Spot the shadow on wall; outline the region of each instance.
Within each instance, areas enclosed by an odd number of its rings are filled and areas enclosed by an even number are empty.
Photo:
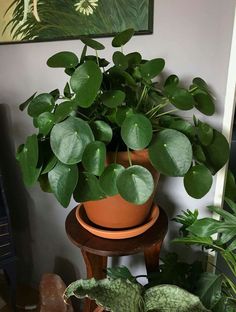
[[[19,283],[28,283],[30,282],[33,269],[32,266],[31,235],[30,231],[28,210],[30,206],[35,205],[26,190],[23,184],[20,171],[16,161],[11,118],[10,117],[10,110],[8,106],[4,104],[0,104],[0,145],[1,149],[0,158],[0,170],[2,174],[4,183],[5,191],[10,212],[17,258],[17,278]]]

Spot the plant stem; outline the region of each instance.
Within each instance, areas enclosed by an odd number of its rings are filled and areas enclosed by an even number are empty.
[[[127,151],[128,155],[129,165],[132,166],[132,160],[131,159],[129,147],[127,147]]]
[[[98,52],[99,51],[95,50],[96,56],[97,64],[99,67],[99,59]]]
[[[158,118],[158,117],[168,114],[178,111],[178,109],[172,109],[174,110],[167,111],[157,115],[156,117]]]
[[[147,86],[145,84],[144,87],[142,91],[142,93],[138,102],[137,106],[137,110],[138,110],[141,104],[143,99],[146,94],[147,90]]]

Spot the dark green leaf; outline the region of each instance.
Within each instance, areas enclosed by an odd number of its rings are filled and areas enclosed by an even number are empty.
[[[200,141],[201,144],[205,146],[209,145],[212,141],[213,137],[213,128],[211,127],[207,124],[199,121],[198,124],[197,131],[198,137]]]
[[[164,59],[160,58],[158,58],[148,61],[140,66],[140,72],[143,78],[149,80],[155,77],[161,73],[165,65],[165,63]]]
[[[66,118],[75,110],[76,106],[74,101],[66,101],[61,103],[56,107],[55,114],[55,123],[58,123],[62,121]]]
[[[205,92],[200,89],[197,89],[193,94],[195,102],[195,107],[202,113],[208,116],[210,116],[214,114],[215,110],[215,106],[212,98],[209,94]]]
[[[101,100],[105,106],[112,108],[114,108],[121,105],[124,101],[126,96],[124,92],[120,90],[111,90],[103,93],[101,97]]]
[[[205,154],[207,159],[207,163],[209,163],[213,168],[215,172],[216,172],[224,166],[227,161],[229,157],[229,145],[225,137],[219,132],[215,130],[213,132],[213,139],[211,143],[203,148]]]
[[[193,234],[197,236],[203,237],[207,237],[212,235],[218,232],[219,227],[220,229],[221,222],[216,220],[212,218],[204,218],[197,220],[192,224],[189,226],[187,230]]]
[[[80,62],[81,64],[85,62],[85,59],[87,51],[87,46],[86,44],[83,48],[80,58]]]
[[[52,156],[51,156],[46,164],[46,165],[42,170],[41,174],[43,175],[47,173],[52,170],[58,161],[58,160],[54,155]]]
[[[213,241],[211,237],[204,237],[190,236],[186,236],[188,237],[178,238],[173,240],[172,242],[175,243],[182,243],[190,245],[198,245],[205,246],[207,247],[212,245],[213,243]]]
[[[194,157],[198,162],[203,163],[206,161],[206,157],[202,148],[200,145],[194,144],[193,147],[193,151]]]
[[[136,165],[135,165],[128,168],[120,173],[117,178],[117,188],[120,194],[123,198],[129,202],[134,203],[138,205],[144,204],[150,197],[154,189],[154,185],[153,178],[150,172],[146,168]]]
[[[107,196],[112,196],[118,194],[118,190],[116,184],[117,178],[121,172],[125,170],[123,166],[119,164],[112,164],[108,166],[107,166],[101,176],[99,181],[100,183],[100,185],[104,192]]]
[[[37,92],[35,92],[31,97],[26,100],[26,101],[19,105],[19,109],[22,111],[28,106],[31,101],[35,96]]]
[[[94,200],[104,199],[105,195],[100,186],[98,179],[94,175],[87,173],[81,173],[79,177],[78,183],[74,192],[74,197],[75,201],[80,202],[78,203]]]
[[[174,129],[178,131],[183,133],[184,134],[189,137],[193,137],[195,133],[195,129],[190,122],[180,119],[173,118],[170,122],[168,128]]]
[[[95,139],[96,140],[104,142],[106,144],[107,144],[111,141],[113,133],[111,128],[110,125],[105,122],[101,120],[96,120],[90,124],[90,126],[93,132]]]
[[[95,63],[91,61],[87,61],[76,69],[72,76],[70,81],[72,90],[76,93],[78,101],[79,101],[79,106],[83,107],[87,107],[91,106],[95,99],[101,85],[102,79],[102,74],[100,69],[98,65]]]
[[[128,65],[128,61],[126,57],[122,52],[118,51],[116,51],[115,53],[114,51],[113,57],[113,61],[115,65],[116,66],[120,69],[123,70],[127,69]]]
[[[72,96],[70,88],[69,83],[67,82],[64,88],[64,95],[65,97],[70,99]]]
[[[54,168],[48,173],[48,177],[51,189],[54,194],[63,207],[67,207],[69,205],[71,197],[76,186],[78,179],[78,170],[76,165],[66,165],[59,162],[58,162]]]
[[[70,117],[60,123],[55,125],[51,131],[50,140],[51,147],[54,153],[61,162],[67,164],[75,164],[81,161],[84,150],[87,144],[88,144],[94,140],[93,134],[87,122],[79,118],[74,117]]]
[[[159,172],[169,176],[184,176],[189,169],[191,165],[192,159],[192,150],[191,143],[185,135],[178,131],[171,129],[166,129],[159,132],[149,148],[149,158],[154,166]]]
[[[86,37],[80,37],[80,40],[86,45],[95,50],[101,50],[105,49],[104,45],[97,41],[93,39]]]
[[[131,273],[128,269],[127,267],[123,266],[119,267],[111,267],[106,269],[107,273],[107,276],[113,279],[117,279],[120,278],[126,280],[130,280],[132,282],[136,282],[136,279]]]
[[[131,53],[130,53],[126,55],[126,58],[128,62],[128,66],[130,67],[135,66],[140,64],[142,60],[142,56],[139,54],[141,53],[135,52]]]
[[[134,114],[127,117],[126,118],[122,124],[121,129],[121,135],[123,140],[128,147],[135,150],[139,150],[143,149],[148,146],[152,138],[152,125],[150,121],[145,115],[139,114]]]
[[[59,89],[55,89],[50,92],[50,93],[53,97],[55,102],[56,101],[60,98],[60,93]]]
[[[168,76],[168,77],[165,82],[164,85],[165,87],[171,85],[177,86],[179,84],[179,80],[178,76],[171,74],[173,75]]]
[[[106,148],[104,143],[99,141],[93,141],[86,146],[82,157],[82,163],[86,171],[89,173],[99,176],[101,175],[105,167],[106,153]]]
[[[120,126],[121,126],[126,118],[127,117],[133,115],[134,113],[133,109],[125,106],[126,107],[118,107],[118,108],[115,113],[115,122]]]
[[[55,102],[53,97],[51,94],[43,93],[34,98],[29,104],[28,109],[28,114],[32,117],[36,117],[45,112],[51,112],[55,104]]]
[[[54,124],[54,114],[49,112],[45,112],[41,114],[40,114],[37,119],[37,124],[39,129],[39,133],[43,134],[45,136],[49,133],[52,128]]]
[[[235,179],[233,173],[229,170],[228,169],[226,184],[225,193],[225,197],[226,197],[232,201],[236,201],[236,184]],[[236,213],[236,210],[235,211]]]
[[[122,32],[117,34],[113,39],[112,42],[112,46],[115,47],[120,47],[124,45],[131,39],[134,34],[134,29],[130,28],[131,29],[126,29],[126,30]]]
[[[77,56],[74,53],[66,51],[64,51],[55,54],[48,59],[47,64],[49,67],[56,68],[74,68],[78,65],[79,61]]]
[[[195,198],[201,198],[208,193],[212,185],[212,177],[211,173],[209,169],[203,165],[196,165],[192,167],[191,167],[189,171],[185,174],[184,179],[184,185],[186,190],[189,195]]]
[[[209,93],[208,86],[206,82],[201,78],[199,77],[195,77],[197,78],[194,78],[192,82],[193,82],[193,84],[198,86],[200,89],[204,90],[208,93]]]
[[[195,103],[193,97],[189,91],[183,88],[180,88],[175,85],[170,85],[165,88],[165,89],[168,95],[168,97],[170,101],[173,105],[179,109],[184,110],[189,110],[193,108]]]
[[[38,158],[38,142],[37,137],[34,133],[34,135],[28,137],[25,144],[20,146],[20,148],[18,149],[16,157],[19,162],[23,176],[24,183],[28,186],[32,186],[37,180],[39,176],[41,168],[37,168]]]
[[[42,174],[44,175],[40,175],[38,179],[38,181],[43,192],[52,193],[52,191],[49,183],[48,176],[47,174]]]

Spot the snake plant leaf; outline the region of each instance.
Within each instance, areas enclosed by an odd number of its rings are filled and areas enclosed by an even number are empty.
[[[209,116],[213,115],[215,111],[215,106],[212,97],[206,92],[198,88],[198,89],[193,92],[193,95],[195,103],[194,105],[196,109],[197,109],[202,113],[208,116]]]
[[[31,101],[35,96],[37,92],[36,92],[25,101],[21,104],[19,105],[19,109],[22,111],[28,106]]]
[[[115,35],[115,36],[112,41],[112,46],[115,47],[120,47],[124,45],[131,39],[134,34],[134,29],[130,28],[131,29],[126,29],[126,30]]]
[[[212,141],[213,137],[213,128],[211,127],[207,124],[200,121],[198,123],[197,129],[197,133],[200,143],[205,146],[209,145]]]
[[[62,163],[69,164],[76,164],[82,160],[82,155],[87,144],[95,140],[92,131],[87,122],[79,118],[74,117],[70,117],[65,120],[57,124],[52,128],[50,136],[50,142],[52,150],[56,156]]]
[[[214,129],[213,132],[213,138],[211,142],[208,146],[204,146],[203,149],[207,159],[207,164],[208,164],[212,167],[214,171],[213,173],[217,172],[220,169],[224,166],[227,161],[229,157],[229,145],[226,139],[221,133]]]
[[[165,87],[171,85],[175,85],[176,87],[179,83],[179,79],[177,75],[171,74],[173,75],[168,76],[166,80],[165,81],[164,85]]]
[[[112,196],[118,194],[118,190],[116,184],[117,178],[121,172],[123,172],[125,169],[122,165],[118,164],[111,164],[106,167],[99,180],[101,188],[107,196]]]
[[[38,142],[37,137],[34,133],[33,135],[28,137],[25,144],[19,147],[17,152],[16,157],[20,165],[23,177],[24,183],[28,186],[32,186],[37,180],[39,176],[41,169],[42,168],[37,168],[38,160],[39,156],[38,149]]]
[[[165,65],[165,63],[164,59],[161,58],[157,58],[152,60],[146,62],[146,63],[140,65],[140,72],[142,76],[142,78],[149,80],[154,78],[159,75],[162,71]]]
[[[212,309],[217,303],[220,300],[221,296],[221,291],[223,280],[223,275],[218,275],[210,273],[203,273],[202,276],[198,282],[197,285],[196,295],[198,295],[203,304],[210,309]]]
[[[80,40],[87,46],[95,50],[101,50],[105,49],[105,46],[99,42],[95,40],[88,37],[80,37]]]
[[[97,304],[112,312],[135,312],[139,311],[142,307],[142,299],[141,295],[143,288],[140,284],[136,283],[132,283],[128,280],[120,279],[109,279],[97,280],[93,279],[79,280],[69,285],[66,290],[64,295],[65,299],[69,299],[71,296],[75,296],[80,299],[87,297],[96,301]]]
[[[93,141],[86,146],[82,157],[82,163],[84,167],[85,170],[89,173],[99,176],[101,175],[105,167],[106,153],[106,148],[104,143],[99,141]]]
[[[129,167],[120,173],[117,178],[117,188],[119,193],[123,198],[129,202],[139,205],[143,204],[149,199],[153,192],[154,188],[154,183],[153,178],[150,172],[145,168],[138,165],[134,165]]]
[[[145,307],[144,312],[171,312],[176,311],[176,307],[180,312],[190,312],[188,311],[197,312],[211,312],[205,308],[198,297],[174,285],[160,285],[158,286],[152,287],[146,290],[144,296]]]
[[[86,61],[86,62],[79,66],[75,71],[72,76],[70,80],[70,84],[72,89],[76,94],[77,98],[79,102],[79,106],[83,107],[87,107],[91,106],[95,99],[101,85],[102,79],[102,75],[101,71],[99,67],[95,62],[91,61]]]
[[[106,197],[100,186],[99,181],[96,176],[93,175],[88,173],[80,173],[78,182],[73,195],[76,202],[80,203],[83,202],[102,199]]]
[[[76,108],[76,106],[77,106],[75,101],[71,100],[72,101],[66,101],[61,103],[56,107],[54,115],[55,115],[55,123],[58,123],[62,121],[70,115]]]
[[[171,103],[177,108],[183,110],[189,110],[193,108],[195,104],[194,98],[193,97],[191,93],[187,90],[183,88],[177,87],[177,86],[172,84],[165,87],[165,90]]]
[[[126,96],[124,92],[120,90],[111,90],[103,93],[101,97],[101,101],[102,101],[104,105],[110,108],[116,108],[116,107],[121,105],[124,101]]]
[[[65,208],[69,205],[71,197],[76,186],[78,179],[78,170],[76,165],[66,165],[60,162],[58,162],[54,167],[48,174],[49,183],[52,191],[57,199],[60,203]]]
[[[54,125],[55,119],[54,114],[49,112],[45,112],[41,114],[37,117],[37,125],[39,129],[39,133],[43,134],[45,137],[48,134]]]
[[[32,117],[36,117],[40,115],[41,113],[46,112],[51,112],[54,107],[55,103],[55,101],[52,95],[47,93],[44,93],[39,95],[30,101],[28,108],[28,114]]]
[[[198,199],[201,198],[208,193],[212,185],[212,175],[209,169],[205,166],[201,164],[198,164],[192,167],[191,167],[189,171],[185,174],[184,179],[184,185],[186,190],[188,194],[194,198]]]
[[[127,69],[128,65],[128,61],[126,57],[122,52],[118,51],[116,51],[115,53],[114,51],[113,58],[113,62],[115,65],[117,67],[122,70],[123,70]]]
[[[135,66],[140,64],[142,60],[142,55],[141,57],[140,53],[136,52],[133,52],[128,54],[127,53],[126,58],[128,62],[128,66],[131,67]]]
[[[111,141],[113,134],[113,132],[111,126],[107,123],[101,120],[97,120],[93,122],[91,122],[90,126],[93,132],[95,139],[96,140],[104,142],[106,144],[107,144]]]
[[[49,67],[56,68],[74,68],[78,65],[79,61],[77,56],[73,53],[68,51],[64,51],[55,54],[48,59],[47,64]]]
[[[149,158],[154,167],[160,172],[168,176],[184,176],[187,172],[191,166],[193,153],[191,144],[189,140],[185,135],[178,131],[171,129],[166,129],[159,132],[151,144],[148,149],[149,154]]]
[[[130,148],[134,150],[139,150],[143,149],[148,146],[148,145],[151,141],[152,137],[152,125],[150,121],[145,115],[141,114],[133,114],[131,115],[126,117],[121,127],[121,136],[126,145]]]

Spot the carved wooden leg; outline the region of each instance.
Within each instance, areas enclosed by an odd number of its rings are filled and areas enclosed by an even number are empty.
[[[162,241],[150,247],[145,249],[144,252],[145,261],[147,273],[151,273],[157,271],[159,266],[159,260],[160,252],[162,244]]]
[[[93,277],[97,279],[102,279],[106,277],[106,273],[105,270],[107,267],[107,257],[103,256],[96,255],[82,250],[82,254],[86,265],[87,274],[87,278],[91,278]],[[83,308],[83,312],[92,312],[97,307],[94,301],[87,299],[86,298],[85,303]]]

